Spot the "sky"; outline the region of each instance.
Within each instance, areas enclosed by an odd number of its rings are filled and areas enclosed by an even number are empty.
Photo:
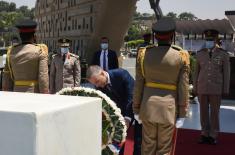
[[[161,0],[160,3],[160,7],[161,7],[164,14],[166,14],[169,12],[174,12],[178,14],[179,14],[183,12],[190,12],[194,14],[197,17],[201,19],[222,19],[226,17],[225,15],[225,11],[229,11],[234,10],[235,12],[235,0]],[[149,4],[149,0],[139,0],[137,3],[137,11],[143,13],[153,13],[153,12],[150,8]],[[17,6],[18,7],[22,5],[26,5],[30,7],[34,7],[36,0],[4,0],[10,2],[15,2]]]

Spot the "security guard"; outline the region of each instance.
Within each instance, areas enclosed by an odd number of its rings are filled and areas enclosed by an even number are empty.
[[[141,155],[167,155],[170,153],[172,145],[172,139],[175,127],[175,122],[177,117],[181,118],[186,116],[189,101],[188,96],[188,85],[189,63],[189,58],[186,52],[179,48],[171,45],[175,31],[176,25],[174,20],[170,18],[165,17],[160,19],[157,23],[153,25],[153,30],[155,33],[155,37],[158,41],[158,46],[153,45],[146,48],[141,48],[136,67],[136,80],[134,92],[134,98],[133,110],[135,114],[135,118],[140,121],[142,121],[143,128],[142,147],[142,151]]]
[[[205,43],[205,47],[198,52],[196,60],[197,60],[196,67],[194,85],[194,93],[198,95],[199,100],[200,104],[200,110],[201,130],[201,136],[198,143],[203,143],[216,144],[217,142],[218,133],[220,129],[219,122],[219,112],[221,101],[221,94],[229,94],[230,72],[230,67],[229,56],[227,52],[219,47],[216,43],[218,38],[219,32],[213,29],[211,30],[206,30],[204,31],[206,41]]]
[[[16,24],[16,26],[19,30],[20,37],[23,43],[17,45],[13,45],[12,47],[8,49],[7,56],[6,64],[4,69],[3,82],[3,90],[6,91],[27,92],[36,93],[49,93],[49,88],[48,67],[48,50],[46,45],[39,44],[35,44],[35,34],[37,23],[31,20],[23,20]]]
[[[80,82],[81,78],[80,73],[80,65],[79,58],[77,55],[70,53],[70,42],[72,42],[68,39],[63,38],[58,40],[59,46],[60,46],[59,51],[56,55],[54,55],[51,63],[50,70],[50,93],[54,94],[55,93],[59,91],[63,88],[68,87],[76,87],[80,86]]]

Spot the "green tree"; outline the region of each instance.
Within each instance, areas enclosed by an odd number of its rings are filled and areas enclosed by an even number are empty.
[[[16,4],[12,2],[9,4],[8,11],[11,12],[15,12],[16,10]]]
[[[21,12],[24,16],[28,16],[27,15],[29,11],[28,6],[23,6],[25,5],[22,6],[18,8],[18,12]]]
[[[141,38],[141,31],[136,24],[132,24],[128,31],[128,41],[132,40],[136,40],[140,38]]]
[[[11,28],[14,24],[15,26],[16,21],[24,17],[23,16],[21,13],[15,12],[0,12],[0,28],[4,29],[9,28]]]
[[[141,13],[140,13],[136,11],[135,12],[133,16],[133,19],[136,20],[142,17]]]
[[[179,14],[178,18],[181,20],[197,20],[198,18],[193,14],[189,12],[184,12],[180,14]]]
[[[174,19],[177,19],[177,14],[173,12],[170,12],[165,16],[170,17]]]
[[[6,45],[9,45],[9,41],[11,40],[12,36],[16,35],[16,33],[15,35],[13,30],[12,32],[12,29],[18,19],[23,18],[23,15],[21,13],[15,12],[0,12],[0,29],[2,33],[1,32],[1,37],[4,42],[6,42]]]
[[[4,12],[7,12],[9,8],[9,3],[5,1],[0,1],[0,11],[2,12],[6,11]]]
[[[20,7],[16,10],[19,12],[23,14],[25,18],[26,17],[32,19],[34,18],[34,8],[30,9],[29,10],[28,6],[24,6],[24,5]]]

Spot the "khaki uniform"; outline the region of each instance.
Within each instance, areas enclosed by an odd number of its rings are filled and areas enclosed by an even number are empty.
[[[55,93],[59,91],[63,88],[70,87],[76,87],[80,86],[80,82],[81,78],[80,73],[80,63],[77,55],[71,54],[73,53],[69,53],[65,56],[67,57],[64,62],[63,60],[63,56],[60,55],[62,54],[56,54],[52,60],[50,68],[50,93]]]
[[[41,44],[35,45],[37,44],[22,44],[9,48],[7,56],[6,65],[4,69],[3,80],[3,90],[6,91],[26,92],[37,93],[48,93],[49,91],[48,65],[48,51],[46,45]]]
[[[139,114],[143,124],[142,155],[156,155],[156,153],[160,155],[166,154],[170,152],[172,143],[172,137],[173,135],[176,117],[185,117],[186,113],[187,113],[189,100],[188,97],[188,85],[189,63],[189,58],[188,54],[180,49],[175,47],[165,46],[148,46],[145,53],[145,48],[140,48],[139,55],[137,59],[136,74],[136,81],[134,91],[134,100],[133,109],[135,114]]]
[[[221,98],[221,94],[229,94],[230,72],[230,67],[229,56],[227,52],[216,46],[212,51],[210,59],[209,49],[203,49],[198,52],[197,56],[196,73],[194,83],[194,92],[197,92],[200,104],[201,128],[202,126],[202,135],[206,136],[210,136],[214,138],[217,138],[219,130],[219,113]],[[209,115],[209,104],[211,109]]]

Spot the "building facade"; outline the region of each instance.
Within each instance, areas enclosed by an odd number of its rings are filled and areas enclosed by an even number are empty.
[[[111,41],[111,47],[115,50],[119,50],[123,40],[125,34],[128,28],[132,15],[135,9],[136,0],[92,0],[37,0],[35,8],[35,17],[38,24],[38,29],[37,34],[38,42],[42,42],[48,45],[50,52],[57,49],[57,40],[62,37],[65,37],[72,40],[71,48],[73,52],[81,56],[86,57],[91,57],[92,53],[99,48],[99,39],[104,36],[108,37]]]

